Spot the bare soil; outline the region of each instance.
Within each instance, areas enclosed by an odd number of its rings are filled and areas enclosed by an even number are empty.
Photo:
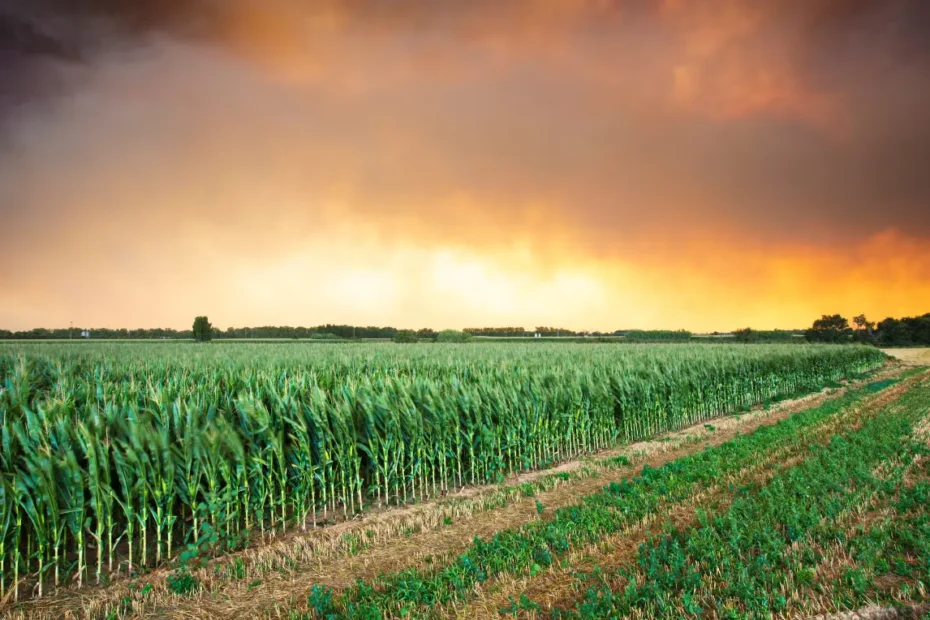
[[[930,348],[891,348],[887,349],[883,349],[883,352],[896,358],[905,364],[915,366],[930,366]]]
[[[926,608],[902,609],[898,609],[890,607],[882,607],[875,605],[870,605],[856,611],[813,616],[811,620],[882,620],[919,618],[921,611],[926,611]]]

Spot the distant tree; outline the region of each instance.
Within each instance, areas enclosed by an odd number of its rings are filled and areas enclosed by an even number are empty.
[[[408,329],[399,330],[394,336],[392,340],[396,343],[416,343],[418,340],[417,332]]]
[[[471,341],[471,335],[467,332],[448,329],[442,331],[437,335],[436,340],[437,342],[448,343],[461,343]]]
[[[628,330],[623,334],[626,340],[630,342],[686,342],[691,340],[692,334],[686,330]]]
[[[879,323],[877,327],[878,333],[878,344],[882,346],[907,346],[911,345],[910,335],[904,324],[900,320],[889,317]]]
[[[857,330],[866,330],[870,331],[874,329],[875,323],[873,322],[869,322],[864,314],[860,314],[853,318],[853,323],[856,327]]]
[[[925,346],[930,344],[930,313],[919,317],[904,317],[901,321],[908,333],[910,339],[913,344]]]
[[[930,346],[930,312],[921,316],[913,317],[904,317],[900,319],[888,318],[879,323],[876,329],[876,341],[879,346]]]
[[[192,329],[193,333],[193,337],[196,342],[207,342],[213,339],[213,328],[209,321],[207,316],[199,316],[195,318]]]
[[[310,334],[309,338],[312,340],[340,340],[342,339],[338,336],[332,333],[317,332]]]
[[[475,336],[490,337],[525,337],[529,335],[523,327],[501,327],[497,328],[491,327],[485,327],[483,328],[467,328],[464,330]]]
[[[833,315],[824,315],[813,323],[812,327],[806,331],[805,335],[808,341],[812,342],[835,343],[842,343],[851,342],[854,333],[850,327],[847,319],[838,314]]]
[[[733,331],[733,337],[735,342],[746,343],[791,343],[801,340],[794,337],[794,331],[777,329],[773,330],[755,330],[747,327]]]
[[[870,343],[874,344],[875,340],[875,331],[876,323],[868,321],[864,314],[861,314],[853,318],[853,323],[855,327],[854,337],[857,342]]]
[[[576,332],[572,330],[564,328],[553,327],[537,326],[534,331],[534,333],[539,333],[542,337],[546,337],[577,336]]]
[[[416,331],[418,339],[423,340],[435,340],[438,334],[435,330],[428,328],[424,328]]]

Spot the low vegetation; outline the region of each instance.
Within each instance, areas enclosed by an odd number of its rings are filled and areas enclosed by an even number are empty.
[[[901,404],[858,428],[839,433],[823,446],[815,444],[800,462],[784,467],[767,482],[741,487],[729,508],[718,513],[700,513],[693,528],[672,528],[640,547],[633,561],[610,574],[597,573],[579,576],[579,588],[587,592],[574,610],[563,610],[558,617],[602,618],[629,615],[635,610],[653,617],[674,617],[713,614],[719,617],[739,617],[856,608],[875,601],[924,603],[930,593],[930,487],[928,481],[930,449],[925,434],[915,431],[926,419],[929,390],[926,385],[903,398]],[[868,505],[868,518],[857,512]]]

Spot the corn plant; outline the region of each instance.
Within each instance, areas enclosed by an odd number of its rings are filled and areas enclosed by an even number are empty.
[[[880,366],[884,357],[876,349],[854,346],[777,346],[511,344],[394,346],[390,344],[319,346],[241,344],[205,354],[181,343],[0,346],[0,598],[25,581],[38,596],[68,578],[80,584],[125,569],[130,575],[176,560],[178,541],[195,545],[205,529],[230,541],[253,535],[263,538],[343,519],[369,508],[424,500],[470,484],[496,483],[507,476],[729,414],[758,403],[809,391]]]

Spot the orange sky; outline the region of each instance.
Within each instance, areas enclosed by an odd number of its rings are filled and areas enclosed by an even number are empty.
[[[927,57],[905,46],[907,15],[874,8],[848,10],[835,0],[776,3],[730,0],[637,3],[606,0],[529,0],[511,5],[479,2],[466,6],[400,1],[389,10],[374,0],[316,4],[235,0],[194,35],[162,26],[53,69],[60,90],[6,113],[0,150],[0,328],[25,329],[38,326],[185,327],[203,312],[219,327],[267,324],[311,325],[330,322],[440,328],[486,325],[557,325],[577,329],[803,327],[823,313],[866,314],[873,319],[930,312],[930,189],[924,168],[929,152]],[[868,44],[849,45],[849,33],[874,30]]]

